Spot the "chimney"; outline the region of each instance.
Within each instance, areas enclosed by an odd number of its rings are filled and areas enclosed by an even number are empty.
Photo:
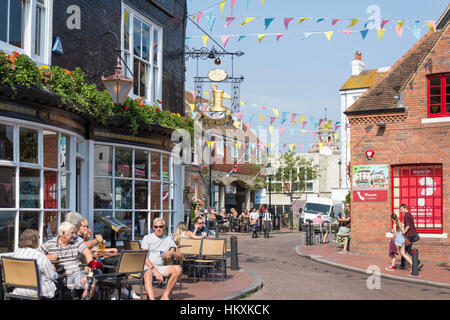
[[[355,61],[354,59],[351,63],[352,67],[352,76],[355,76],[360,74],[364,69],[365,65],[362,61],[362,54],[357,51],[355,53]]]

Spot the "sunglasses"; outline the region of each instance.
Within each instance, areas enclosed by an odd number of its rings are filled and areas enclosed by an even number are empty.
[[[153,228],[158,229],[162,229],[166,226],[153,226]]]

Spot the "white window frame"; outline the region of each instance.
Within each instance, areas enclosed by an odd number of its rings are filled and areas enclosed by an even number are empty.
[[[134,62],[135,56],[133,51],[134,45],[134,18],[137,18],[150,27],[150,38],[149,43],[154,43],[154,31],[158,32],[157,64],[156,66],[158,69],[156,83],[153,74],[153,70],[155,66],[153,62],[153,45],[150,46],[149,57],[149,61],[145,61],[138,59],[146,63],[149,70],[147,73],[147,82],[145,86],[145,96],[143,96],[145,103],[152,104],[156,104],[158,100],[162,100],[162,80],[163,54],[163,28],[138,12],[130,6],[126,5],[122,1],[121,22],[121,41],[122,57],[134,74]],[[125,32],[124,27],[125,15],[125,11],[129,12],[129,24],[130,22],[129,31],[130,47],[132,50],[125,49]],[[130,92],[129,96],[134,99],[136,99],[140,96],[134,94],[134,85]],[[152,85],[155,84],[155,97],[152,96]],[[127,76],[131,77],[129,71],[124,68],[124,71]],[[136,78],[138,75],[132,75]]]
[[[9,54],[16,52],[27,55],[39,65],[51,65],[52,34],[53,26],[53,0],[45,0],[43,5],[36,0],[23,0],[25,7],[23,34],[23,48],[20,48],[3,41],[0,41],[0,49]],[[41,27],[41,55],[35,55],[35,44],[36,22],[36,7],[39,6],[44,10],[43,24]],[[10,1],[17,1],[15,0],[1,0],[4,1],[8,1],[8,20],[7,25],[9,29],[9,5]],[[7,31],[7,37],[9,36]]]

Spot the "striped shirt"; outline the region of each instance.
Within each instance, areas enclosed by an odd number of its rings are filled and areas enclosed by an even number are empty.
[[[271,213],[268,211],[267,210],[264,214],[264,221],[270,221],[271,219]]]
[[[36,249],[30,248],[18,248],[13,253],[12,257],[25,259],[36,259],[39,271],[41,291],[41,295],[48,298],[53,298],[55,294],[56,288],[55,283],[52,281],[58,279],[58,274],[54,270],[50,261],[44,254]],[[36,290],[20,288],[18,288],[13,291],[14,294],[28,296],[36,296]]]
[[[40,246],[38,250],[46,255],[57,254],[58,256],[57,260],[62,261],[57,266],[58,273],[64,273],[68,277],[74,276],[76,274],[82,272],[82,270],[80,266],[81,262],[81,254],[87,247],[82,239],[76,237],[75,239],[64,247],[59,243],[59,236],[48,241]]]

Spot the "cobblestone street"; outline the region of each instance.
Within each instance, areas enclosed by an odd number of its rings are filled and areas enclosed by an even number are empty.
[[[238,235],[239,261],[239,266],[251,271],[261,277],[264,284],[263,289],[245,299],[252,300],[260,300],[271,299],[275,300],[286,299],[294,300],[298,299],[339,300],[361,299],[366,300],[382,300],[437,299],[450,300],[450,290],[448,289],[381,278],[381,289],[367,289],[367,280],[369,276],[358,272],[349,271],[322,264],[300,256],[295,252],[295,246],[299,244],[300,233],[290,233],[286,234],[273,234],[269,240],[261,236],[253,240],[250,235]],[[384,269],[384,265],[379,267]]]

